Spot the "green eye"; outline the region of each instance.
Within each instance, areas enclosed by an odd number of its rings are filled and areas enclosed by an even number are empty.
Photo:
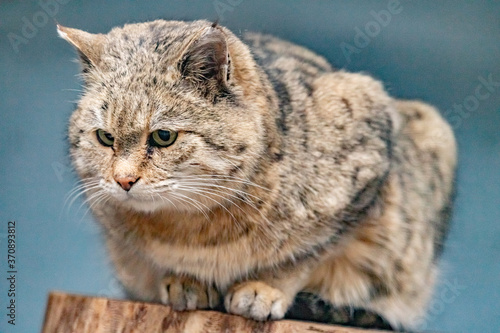
[[[168,130],[159,130],[152,132],[152,133],[150,137],[149,143],[151,146],[162,147],[167,147],[173,144],[175,141],[177,137],[177,132],[172,131]]]
[[[101,129],[99,129],[96,131],[96,135],[99,142],[101,144],[104,146],[108,147],[112,147],[114,143],[114,137],[109,133]]]

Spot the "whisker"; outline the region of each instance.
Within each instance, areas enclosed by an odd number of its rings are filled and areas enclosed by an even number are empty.
[[[171,202],[172,202],[172,203],[179,213],[180,212],[182,211],[175,205],[175,203],[170,200],[171,199],[167,199]],[[173,198],[175,197],[172,197],[172,200],[176,200],[175,199],[179,200],[179,198],[177,197]]]
[[[67,211],[68,213],[70,209],[74,203],[79,197],[88,192],[100,187],[100,185],[98,184],[88,185],[86,184],[72,191],[71,195],[65,200],[63,207],[67,207]],[[67,206],[67,202],[71,197],[71,200]]]
[[[102,199],[106,197],[107,197],[106,193],[102,192],[103,193],[98,193],[100,194],[92,199],[93,201],[91,204],[89,199],[89,202],[90,204],[84,214],[85,217],[89,211],[92,210],[95,205]]]
[[[262,186],[243,178],[231,176],[221,175],[186,175],[184,176],[178,177],[180,180],[187,179],[197,178],[202,179],[208,179],[218,181],[216,180],[222,181],[240,183],[260,188],[267,191],[271,191],[270,189]]]
[[[203,193],[212,194],[216,196],[226,200],[230,202],[231,204],[236,205],[236,203],[229,199],[221,195],[214,193],[218,190],[209,190],[205,189],[205,190],[195,187],[189,186],[179,185],[179,187],[178,188],[182,190],[187,190],[193,192],[199,192]],[[226,193],[227,192],[218,191],[219,193],[228,194],[228,196],[231,196],[230,194]],[[235,197],[233,194],[232,196]]]
[[[225,191],[213,189],[208,189],[205,187],[201,187],[202,189],[198,187],[193,187],[187,186],[187,188],[184,184],[179,186],[180,188],[187,189],[193,189],[196,191],[201,191],[205,193],[213,194],[224,199],[228,201],[232,204],[234,205],[244,213],[245,213],[238,204],[234,202],[221,195],[215,194],[216,193],[224,194],[230,197],[240,201],[247,204],[253,208],[257,210],[259,209],[249,200],[246,200],[240,197],[230,193],[225,192]]]
[[[169,199],[160,195],[159,193],[150,193],[150,195],[153,201],[155,201],[155,196],[152,194],[156,194],[156,197],[158,197],[163,201],[167,201],[178,210],[177,206]]]
[[[201,188],[207,191],[210,191],[227,195],[250,206],[252,208],[262,214],[259,209],[255,204],[253,201],[246,197],[246,196],[250,196],[255,198],[260,201],[262,202],[264,201],[255,196],[249,194],[243,191],[240,191],[229,188],[225,188],[227,189],[236,192],[245,197],[243,197],[229,193],[226,192],[222,190],[219,190],[211,188],[206,188],[210,186],[205,186],[202,184]],[[236,206],[241,210],[241,209],[237,204]],[[184,183],[183,185],[180,186],[184,186]],[[233,203],[232,200],[231,203]],[[189,184],[192,185],[194,184]]]
[[[213,187],[230,190],[245,197],[251,197],[258,201],[263,201],[262,199],[245,191],[238,189],[236,189],[221,185],[212,183],[213,178],[210,179],[206,178],[190,178],[186,180],[180,180],[180,184],[174,184],[174,186],[178,186],[183,184],[188,185],[194,185],[208,187]],[[168,189],[171,189],[170,185],[172,185],[170,181],[166,186],[163,182],[156,184],[160,186],[153,190],[157,192],[162,192]],[[240,181],[225,180],[223,181],[234,182],[238,183]]]
[[[89,188],[82,191],[72,199],[68,207],[68,209],[71,207],[76,200],[76,199],[85,194],[86,195],[88,195],[88,192],[90,192],[97,189],[98,192],[100,190],[99,187],[99,186],[94,186],[96,187]],[[81,205],[83,205],[87,200],[86,198],[80,206],[79,208],[81,208]],[[79,210],[78,208],[77,212]],[[93,195],[92,193],[91,195]]]
[[[83,183],[78,184],[66,194],[66,198],[64,203],[65,205],[67,201],[74,193],[79,191],[80,190],[89,186],[91,186],[95,185],[99,183],[100,182],[96,180],[94,181]]]
[[[228,213],[230,214],[234,221],[238,224],[237,220],[234,216],[226,207],[216,200],[212,198],[209,197],[209,196],[198,193],[198,195],[199,195],[210,200],[214,202],[221,207]],[[222,198],[225,198],[219,195],[213,194]],[[191,192],[196,193],[196,191],[191,190]],[[231,200],[225,199],[229,201],[231,202],[235,205]],[[186,188],[184,189],[188,189],[188,190],[190,189]],[[239,208],[237,205],[236,206]]]
[[[200,202],[192,198],[190,198],[187,196],[183,195],[179,193],[172,192],[171,194],[181,201],[186,202],[196,208],[210,221],[209,217],[208,216],[204,210],[200,207],[200,205],[205,207],[205,208],[211,212],[211,209],[207,206]],[[186,201],[189,200],[191,201]]]
[[[161,194],[157,193],[154,192],[150,190],[148,193],[154,202],[156,197],[160,198],[163,202],[166,201],[168,201],[179,213],[180,211],[178,207],[177,207],[173,201],[168,198],[162,196]],[[173,197],[172,199],[174,199]]]
[[[237,193],[241,195],[251,197],[259,201],[263,201],[260,198],[247,192],[241,190],[235,189],[228,187],[216,184],[206,183],[195,183],[191,182],[187,181],[189,182],[182,182],[181,185],[187,184],[188,185],[197,185],[208,187],[214,187],[226,189]]]
[[[239,200],[247,204],[258,212],[261,217],[267,222],[269,223],[269,221],[266,216],[262,213],[262,211],[257,208],[252,202],[248,202],[238,197],[219,190],[215,190],[211,189],[210,191],[205,191],[194,188],[195,189],[190,191],[201,195],[200,192],[207,193],[220,197],[228,201],[237,208],[246,216],[246,212],[236,203],[220,195],[215,194],[214,192],[223,193],[221,194],[226,194]],[[217,202],[223,208],[230,213],[240,230],[243,230],[243,228],[239,222],[226,208],[226,207]],[[188,190],[193,188],[179,186],[183,189],[187,189]],[[210,200],[212,198],[206,197]]]
[[[64,204],[66,204],[69,199],[70,199],[79,192],[86,189],[93,188],[99,185],[100,184],[97,183],[93,184],[84,184],[80,185],[69,192],[65,200]]]
[[[196,193],[201,196],[211,200],[215,202],[230,214],[235,224],[240,230],[240,231],[244,231],[244,229],[239,220],[238,221],[235,217],[224,205],[217,201],[203,194],[204,193],[206,193],[217,196],[224,199],[228,201],[234,206],[240,210],[245,215],[245,211],[234,202],[233,201],[222,196],[209,191],[205,191],[197,189],[193,189],[185,187],[182,189],[189,190],[193,193]]]
[[[95,202],[93,202],[88,206],[83,215],[82,219],[83,221],[83,217],[87,216],[88,212],[101,200],[104,198],[107,199],[102,202],[103,205],[111,198],[104,192],[103,191],[100,195],[92,199]]]
[[[82,93],[84,92],[84,90],[78,89],[62,89],[62,91],[72,91]]]
[[[79,207],[77,211],[78,213],[82,207],[86,204],[90,204],[92,200],[93,200],[98,197],[104,194],[105,193],[101,190],[99,190],[97,191],[86,198]]]
[[[226,158],[222,157],[219,156],[219,158],[235,167],[237,171],[243,172],[241,168],[233,162],[230,160]],[[243,159],[238,159],[241,160]]]

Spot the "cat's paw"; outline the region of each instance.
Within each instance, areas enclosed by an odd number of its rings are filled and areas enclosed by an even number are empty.
[[[160,299],[163,304],[172,306],[173,309],[178,311],[215,308],[219,304],[220,296],[218,292],[214,287],[205,285],[196,280],[187,277],[167,276],[160,282]]]
[[[290,302],[286,296],[281,290],[274,288],[263,282],[257,281],[250,281],[237,284],[231,288],[226,295],[224,304],[226,309],[229,313],[240,315],[252,319],[260,321],[271,319],[282,319],[284,316],[290,304]]]

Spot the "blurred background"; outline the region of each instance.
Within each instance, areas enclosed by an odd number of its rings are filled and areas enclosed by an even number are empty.
[[[441,262],[442,275],[423,330],[449,332],[500,332],[500,264],[500,1],[428,1],[391,0],[373,1],[253,1],[249,0],[167,1],[87,1],[65,0],[15,1],[2,0],[0,6],[0,257],[0,332],[39,332],[42,325],[47,295],[50,290],[121,298],[123,294],[109,264],[98,228],[81,198],[71,204],[65,200],[77,181],[70,165],[66,135],[67,123],[81,90],[75,53],[69,44],[57,37],[55,22],[95,33],[106,33],[114,26],[160,18],[188,20],[200,19],[217,20],[238,34],[248,30],[270,33],[307,47],[326,57],[334,66],[350,71],[364,71],[383,81],[389,92],[395,97],[421,99],[437,106],[453,126],[459,145],[458,189],[452,226]],[[16,326],[8,324],[8,309],[7,221],[16,221]]]

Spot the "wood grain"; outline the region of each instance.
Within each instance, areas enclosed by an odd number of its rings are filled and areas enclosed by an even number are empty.
[[[241,317],[212,311],[190,311],[180,312],[174,311],[169,307],[158,304],[154,304],[66,294],[66,293],[53,292],[49,296],[42,333],[115,333],[119,332],[176,333],[237,333],[298,333],[302,332],[317,333],[347,333],[380,332],[380,331],[358,329],[298,321],[284,320],[280,321],[258,322]]]

